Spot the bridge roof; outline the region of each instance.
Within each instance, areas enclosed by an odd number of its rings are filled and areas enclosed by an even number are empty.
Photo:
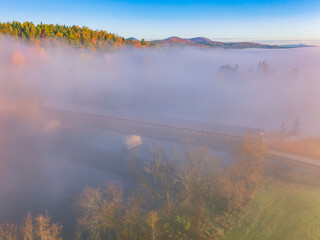
[[[66,111],[81,114],[91,115],[101,117],[112,118],[122,120],[140,122],[138,123],[152,124],[183,129],[189,130],[193,130],[217,134],[234,136],[239,137],[245,137],[249,133],[256,137],[262,130],[262,129],[223,124],[218,123],[206,122],[183,119],[173,118],[169,118],[157,116],[151,116],[144,114],[126,111],[116,111],[111,109],[99,108],[90,106],[86,106],[74,104],[55,102],[49,102],[43,105],[44,108],[48,108],[56,110]]]

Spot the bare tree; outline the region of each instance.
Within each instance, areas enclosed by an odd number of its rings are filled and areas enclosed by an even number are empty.
[[[258,64],[258,71],[263,74],[266,75],[274,72],[275,70],[271,68],[269,64],[264,60],[262,62],[261,60]]]
[[[288,120],[287,120],[283,122],[278,130],[274,132],[273,136],[271,140],[273,142],[270,144],[282,144],[287,140],[291,138],[296,137],[300,134],[300,122],[297,118],[292,121]]]

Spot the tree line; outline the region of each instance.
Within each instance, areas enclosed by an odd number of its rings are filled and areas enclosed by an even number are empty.
[[[126,39],[115,34],[107,32],[103,30],[93,30],[85,26],[81,27],[75,25],[71,26],[47,24],[41,23],[37,25],[31,22],[27,22],[21,23],[17,21],[10,22],[0,22],[0,34],[8,35],[14,38],[22,39],[36,44],[40,44],[47,40],[57,40],[62,43],[77,47],[106,50],[109,49],[120,48],[126,46],[138,48],[151,46],[152,44],[142,39],[141,41],[130,39]]]

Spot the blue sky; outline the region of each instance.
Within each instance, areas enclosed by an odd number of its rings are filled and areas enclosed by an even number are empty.
[[[320,39],[320,0],[296,0],[288,1],[246,0],[242,1],[232,0],[205,1],[187,0],[165,0],[161,1],[141,0],[136,1],[130,0],[58,0],[54,1],[38,0],[0,0],[0,21],[10,21],[14,20],[40,22],[47,23],[86,26],[95,29],[102,29],[116,33],[121,36],[143,38],[150,40],[173,36],[188,37],[202,36],[214,39],[237,40],[246,39],[269,40],[300,40],[304,39],[315,40]]]

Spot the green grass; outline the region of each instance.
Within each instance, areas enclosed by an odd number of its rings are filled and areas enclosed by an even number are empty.
[[[316,240],[320,239],[320,187],[309,187],[291,183],[277,182],[269,184],[258,191],[252,204],[246,208],[244,216],[240,222],[229,231],[223,239],[226,240],[265,240],[269,239],[276,240]]]

